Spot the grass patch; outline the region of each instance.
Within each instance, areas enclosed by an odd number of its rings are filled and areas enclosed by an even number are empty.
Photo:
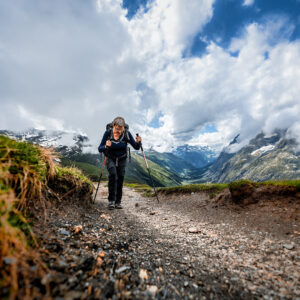
[[[102,164],[98,166],[93,165],[87,162],[83,162],[73,161],[63,157],[62,159],[61,157],[62,166],[67,167],[73,167],[80,169],[84,175],[88,177],[91,180],[95,182],[99,181],[101,169]],[[108,173],[105,167],[104,169],[102,179],[106,179],[106,181],[108,177]]]
[[[171,187],[167,187],[159,188],[156,190],[160,193],[167,194],[181,193],[185,193],[200,192],[202,191],[207,192],[220,192],[228,187],[228,185],[226,184],[189,184],[191,185],[186,185]]]
[[[250,187],[250,185],[253,189],[256,188],[263,186],[270,186],[293,187],[297,189],[298,190],[300,190],[300,180],[289,180],[273,181],[255,182],[248,180],[241,180],[233,182],[232,182],[228,184],[229,189],[232,190],[238,189],[246,186]]]
[[[266,181],[258,184],[262,185],[281,186],[294,187],[298,190],[300,190],[300,180],[282,180],[280,181]]]
[[[55,166],[55,176],[54,180],[49,182],[48,186],[59,194],[59,200],[61,201],[67,197],[74,200],[80,200],[82,203],[89,204],[91,203],[93,190],[94,190],[94,186],[92,182],[83,174],[81,170],[73,167],[63,167]]]
[[[150,197],[156,195],[152,192],[152,188],[146,184],[134,183],[124,183],[124,185],[135,190],[136,191],[142,194],[142,196]]]
[[[6,136],[0,136],[0,279],[0,298],[15,299],[23,299],[41,298],[45,297],[45,290],[40,291],[38,287],[30,284],[34,280],[39,281],[46,273],[46,267],[42,262],[38,253],[35,249],[38,245],[27,219],[28,213],[33,213],[41,208],[46,213],[47,192],[52,184],[52,189],[56,192],[57,184],[63,183],[68,193],[64,192],[64,197],[70,194],[70,187],[71,185],[75,192],[79,192],[78,196],[87,197],[92,200],[93,185],[79,170],[72,168],[62,168],[55,166],[54,161],[55,155],[51,149],[46,149],[30,143],[18,141],[10,139]],[[46,284],[46,293],[49,292],[50,285]],[[36,270],[31,268],[36,265]]]
[[[55,174],[57,179],[60,179],[64,177],[68,177],[72,178],[76,181],[81,182],[79,181],[92,185],[92,182],[85,176],[83,174],[80,170],[74,167],[62,167],[56,166],[55,169]]]
[[[253,182],[249,180],[240,180],[227,184],[223,183],[219,184],[215,183],[207,184],[192,184],[179,186],[169,187],[161,187],[157,188],[157,192],[166,195],[179,193],[205,192],[209,192],[210,199],[214,198],[216,195],[228,187],[232,191],[245,187],[249,187],[252,189],[262,186],[277,186],[294,187],[298,190],[300,190],[300,180],[293,180],[273,181],[257,182]],[[144,196],[153,197],[155,196],[155,194],[150,186],[144,184],[134,183],[124,183],[124,185],[134,189],[139,192],[141,192]]]

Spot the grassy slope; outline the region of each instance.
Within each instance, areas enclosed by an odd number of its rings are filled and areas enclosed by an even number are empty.
[[[21,299],[25,294],[24,286],[27,286],[26,291],[28,298],[32,299],[34,294],[36,298],[42,298],[40,290],[36,287],[28,285],[29,280],[39,280],[46,275],[47,269],[39,257],[39,253],[33,248],[39,246],[35,238],[27,219],[28,214],[34,215],[36,211],[45,211],[47,197],[50,186],[50,182],[53,187],[52,195],[57,193],[57,199],[62,200],[61,194],[55,189],[58,182],[64,186],[68,185],[73,188],[72,195],[78,191],[86,197],[86,199],[91,201],[93,187],[92,183],[79,172],[79,170],[62,168],[54,166],[51,151],[29,143],[16,141],[12,140],[5,136],[0,136],[0,252],[0,298]],[[71,195],[69,187],[68,190],[63,192],[64,200],[69,201],[67,195]],[[32,266],[36,267],[35,271]]]
[[[97,182],[103,161],[103,159],[100,163],[100,156],[97,154],[81,154],[67,158],[66,157],[62,158],[62,162],[64,166],[75,166],[82,170],[84,174],[85,174],[93,180]],[[151,182],[143,157],[132,152],[131,157],[131,162],[127,161],[127,164],[125,178],[125,182],[131,183],[135,182],[142,183],[151,184]],[[153,180],[156,186],[172,186],[181,184],[181,178],[177,175],[169,171],[163,167],[158,164],[151,161],[147,159],[150,169]],[[103,176],[103,180],[107,179],[108,173],[105,167],[104,169]]]
[[[209,192],[218,193],[222,191],[227,188],[231,190],[237,189],[246,186],[252,186],[255,188],[263,186],[268,186],[289,187],[296,188],[297,191],[300,191],[300,180],[292,180],[276,181],[254,182],[247,180],[240,180],[238,181],[232,182],[228,184],[213,184],[215,183],[207,184],[191,184],[178,186],[168,187],[164,187],[158,188],[158,192],[164,194],[174,194],[198,192]],[[148,191],[151,191],[150,187],[136,183],[137,184],[128,184],[126,185],[138,191],[143,193],[146,195],[150,195]],[[155,196],[152,192],[151,196]]]
[[[146,151],[145,153],[147,158],[152,161],[163,167],[169,171],[176,174],[181,177],[190,176],[190,173],[194,171],[199,170],[183,159],[178,157],[171,153],[161,153],[154,151]]]

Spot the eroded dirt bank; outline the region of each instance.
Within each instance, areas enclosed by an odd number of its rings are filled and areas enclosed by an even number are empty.
[[[258,298],[273,299],[295,299],[300,296],[299,242],[300,236],[299,211],[299,203],[282,207],[265,202],[251,205],[246,208],[210,201],[208,195],[200,194],[173,196],[162,196],[159,205],[154,198],[145,198],[128,188],[124,188],[123,210],[107,210],[107,187],[101,186],[95,205],[88,209],[72,206],[64,206],[52,210],[46,229],[42,225],[35,228],[39,233],[43,246],[42,255],[51,270],[40,283],[42,289],[47,281],[50,286],[50,296],[59,299],[96,299],[116,298],[143,299],[254,299]]]

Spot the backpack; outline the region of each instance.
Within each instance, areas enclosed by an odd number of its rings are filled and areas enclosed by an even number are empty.
[[[126,146],[129,140],[130,140],[128,132],[129,132],[129,125],[125,123],[124,130],[123,134],[122,135],[119,140],[120,142],[124,140],[125,136],[126,137],[126,141],[125,139],[126,144]],[[106,125],[106,131],[110,131],[110,136],[109,138],[110,140],[113,139],[113,123],[111,122]],[[127,154],[129,158],[129,162],[131,162],[131,157],[130,148],[127,145],[127,150]]]

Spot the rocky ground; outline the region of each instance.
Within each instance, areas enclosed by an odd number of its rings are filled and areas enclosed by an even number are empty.
[[[107,187],[102,185],[98,193],[96,204],[89,208],[74,204],[48,210],[47,226],[43,226],[43,220],[35,224],[35,232],[40,237],[42,257],[49,267],[49,271],[39,284],[41,289],[48,287],[49,294],[56,299],[190,299],[300,299],[300,257],[299,244],[300,238],[299,199],[271,201],[266,200],[245,207],[219,200],[209,200],[209,196],[203,193],[185,195],[161,196],[158,204],[155,198],[146,198],[125,186],[123,201],[124,209],[108,211],[107,206]]]

